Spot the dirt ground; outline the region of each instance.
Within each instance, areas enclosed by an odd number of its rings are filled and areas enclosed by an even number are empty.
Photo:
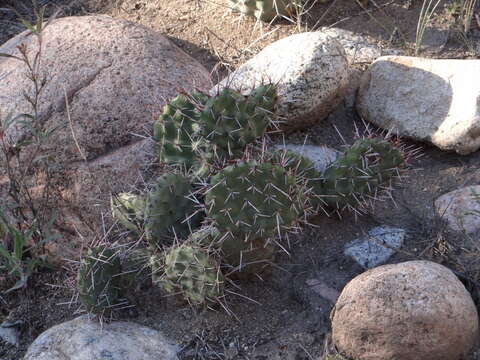
[[[357,218],[349,214],[341,218],[320,216],[312,220],[315,225],[292,237],[290,255],[279,253],[276,267],[269,278],[237,283],[245,297],[232,295],[227,303],[232,316],[222,310],[198,312],[169,298],[154,288],[139,289],[133,308],[120,312],[119,316],[160,330],[182,346],[181,359],[211,359],[304,360],[321,359],[328,346],[329,316],[333,303],[318,294],[313,284],[317,281],[339,292],[349,280],[364,270],[352,260],[343,255],[344,244],[381,224],[404,228],[408,235],[403,249],[390,259],[390,263],[413,259],[430,259],[446,265],[455,271],[471,292],[477,304],[480,299],[480,250],[474,240],[462,235],[448,232],[441,219],[434,218],[433,199],[444,193],[461,187],[480,183],[480,153],[464,156],[443,152],[429,146],[406,141],[408,145],[421,146],[423,156],[413,162],[409,174],[393,193],[396,207],[392,201],[379,203],[372,214]],[[421,0],[372,0],[365,9],[353,0],[337,0],[324,4],[314,4],[310,11],[295,23],[284,20],[268,25],[231,13],[224,1],[182,0],[174,2],[163,0],[131,0],[115,1],[81,0],[70,2],[63,0],[43,0],[43,4],[49,4],[49,15],[60,9],[59,16],[103,13],[137,22],[166,34],[179,46],[206,66],[214,76],[220,77],[254,55],[269,43],[299,31],[316,30],[324,26],[335,26],[367,36],[383,47],[394,48],[412,55]],[[0,360],[20,359],[30,343],[43,331],[56,324],[74,318],[78,305],[73,297],[74,273],[67,267],[61,270],[39,274],[33,277],[28,288],[0,297],[0,323],[6,319],[23,321],[21,343],[18,349],[0,340]],[[452,26],[453,18],[448,9],[453,2],[447,0],[438,13],[426,38],[428,46],[422,55],[446,58],[475,58],[480,47],[480,30],[475,22],[469,39],[459,37]],[[354,109],[344,105],[319,124],[307,131],[291,134],[287,140],[301,144],[306,136],[309,144],[326,144],[341,151],[342,141],[334,127],[338,129],[349,144],[353,141],[355,124],[362,130],[363,126]],[[15,35],[21,28],[13,12],[0,9],[0,43]],[[13,4],[24,17],[32,16],[28,6],[24,7],[21,0],[0,0],[1,9]],[[471,359],[480,359],[475,352]]]

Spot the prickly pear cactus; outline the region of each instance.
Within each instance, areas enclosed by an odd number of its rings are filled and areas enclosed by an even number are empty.
[[[223,294],[224,279],[217,260],[213,257],[204,249],[196,245],[184,244],[173,248],[166,252],[164,259],[158,260],[154,258],[152,262],[155,274],[154,282],[161,286],[167,293],[176,293],[180,292],[184,297],[188,301],[193,305],[203,305],[216,300]],[[158,268],[163,266],[163,272]]]
[[[269,238],[283,232],[296,225],[304,211],[305,199],[303,195],[303,187],[297,183],[297,178],[282,167],[268,163],[258,163],[253,161],[226,167],[212,178],[205,199],[207,213],[221,233],[227,233],[233,237],[237,237],[247,242],[257,238]]]
[[[197,161],[196,149],[202,146],[201,139],[197,138],[196,133],[198,130],[198,122],[201,109],[207,100],[207,96],[198,92],[194,92],[190,95],[180,95],[165,106],[162,114],[154,125],[154,138],[157,143],[160,161],[165,163],[182,165],[187,169],[191,168]]]
[[[391,179],[397,175],[400,168],[405,165],[405,160],[402,151],[387,141],[382,139],[367,139],[358,140],[329,166],[322,176],[322,183],[321,188],[318,192],[319,197],[326,205],[339,210],[346,208],[357,209],[361,209],[368,200],[374,200],[377,193],[389,188]]]
[[[169,174],[161,177],[152,191],[148,194],[145,219],[145,225],[146,235],[149,242],[153,247],[157,247],[163,244],[170,244],[175,238],[184,239],[199,226],[204,216],[203,212],[199,210],[193,194],[194,188],[190,179],[184,175],[180,174]]]
[[[89,312],[99,314],[112,310],[115,306],[119,304],[120,290],[120,283],[119,274],[121,274],[121,266],[120,261],[117,255],[113,250],[100,246],[88,249],[86,256],[81,261],[79,271],[77,277],[77,286],[79,293],[79,299]]]
[[[270,124],[276,97],[276,91],[274,85],[265,85],[256,88],[247,96],[227,88],[220,90],[219,94],[210,98],[205,105],[200,117],[201,128],[200,133],[202,137],[208,140],[209,146],[209,153],[220,159],[240,158],[243,154],[245,147],[263,135]]]
[[[117,220],[126,228],[133,231],[140,231],[143,226],[145,212],[146,202],[143,196],[130,193],[121,193],[111,197],[111,209],[113,218]]]
[[[295,15],[295,2],[288,0],[230,0],[230,4],[232,11],[254,16],[258,19],[266,22],[270,22],[276,18],[284,16],[291,17]]]

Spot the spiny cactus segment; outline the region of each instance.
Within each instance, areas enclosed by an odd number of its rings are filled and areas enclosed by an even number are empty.
[[[318,198],[328,206],[338,211],[348,209],[361,212],[370,200],[375,200],[378,194],[391,188],[391,180],[399,174],[399,169],[405,166],[405,158],[403,152],[386,140],[375,138],[367,138],[358,140],[333,162],[322,175],[322,181],[320,189],[316,190]]]
[[[304,207],[306,199],[294,176],[282,167],[267,163],[259,163],[252,161],[226,167],[213,177],[205,197],[206,211],[220,232],[228,233],[231,237],[237,237],[249,242],[256,238],[268,238],[281,233],[296,226],[304,212]]]
[[[158,181],[154,189],[148,194],[145,219],[145,225],[146,235],[151,246],[155,248],[165,244],[171,244],[174,238],[184,239],[198,227],[203,219],[204,215],[198,208],[198,204],[193,195],[194,187],[190,178],[184,175],[177,173],[173,173],[162,176]]]
[[[174,294],[179,293],[188,301],[193,305],[205,305],[211,302],[216,302],[223,295],[224,279],[218,261],[205,249],[197,245],[188,243],[177,246],[174,246],[165,253],[163,258],[159,260],[158,255],[152,258],[152,265],[155,275],[154,282],[162,287],[166,292]]]
[[[102,314],[115,308],[120,302],[120,294],[121,296],[120,283],[121,265],[117,254],[111,249],[101,246],[88,249],[86,256],[81,261],[77,277],[77,286],[79,293],[79,299],[88,311],[95,314]]]

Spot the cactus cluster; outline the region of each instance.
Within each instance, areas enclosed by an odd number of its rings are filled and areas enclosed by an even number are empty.
[[[219,161],[223,162],[230,159],[241,157],[246,146],[261,138],[272,123],[272,117],[276,96],[275,86],[270,85],[263,85],[253,90],[249,95],[245,96],[233,90],[227,88],[220,90],[218,94],[210,97],[196,93],[190,96],[181,95],[165,106],[163,113],[154,125],[154,138],[157,143],[159,156],[161,161],[170,165],[181,165],[187,170],[192,168],[202,175],[208,172],[208,164]]]
[[[140,262],[149,264],[152,282],[169,294],[178,294],[193,305],[208,305],[223,298],[226,279],[262,275],[272,262],[284,238],[312,215],[320,212],[363,211],[368,200],[376,198],[377,193],[389,188],[392,180],[405,164],[405,153],[385,139],[360,139],[347,149],[322,172],[316,170],[311,160],[292,152],[269,152],[264,146],[256,148],[253,144],[264,135],[271,122],[275,99],[275,88],[270,85],[259,87],[246,96],[225,88],[215,96],[208,96],[198,93],[180,95],[168,105],[154,127],[161,162],[168,165],[181,165],[182,170],[195,169],[184,174],[177,169],[159,178],[151,191],[144,195],[122,194],[112,199],[112,214],[126,228],[138,232],[144,229],[149,245]],[[113,286],[108,299],[113,300],[117,294]],[[83,290],[89,286],[84,279],[79,285]],[[132,277],[125,284],[133,284]],[[200,167],[209,171],[199,171]]]

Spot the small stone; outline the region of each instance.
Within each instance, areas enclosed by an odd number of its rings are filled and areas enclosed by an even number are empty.
[[[53,327],[41,334],[30,346],[23,360],[91,360],[95,359],[124,360],[177,360],[178,347],[166,340],[162,334],[156,330],[133,323],[123,322],[115,322],[101,324],[97,321],[89,320],[87,316],[82,316],[71,321]]]
[[[320,32],[306,32],[289,36],[269,45],[254,57],[240,67],[211,90],[211,94],[215,94],[221,88],[228,87],[246,94],[256,87],[268,83],[276,84],[278,99],[276,106],[276,112],[281,122],[280,126],[287,130],[293,130],[307,128],[319,122],[328,116],[342,101],[345,95],[348,83],[348,60],[341,44],[326,33]]]
[[[305,157],[311,160],[316,170],[323,173],[330,164],[335,161],[338,156],[339,152],[326,146],[308,145],[302,145],[287,144],[283,145],[275,145],[274,148],[280,150],[288,150]]]
[[[5,323],[0,324],[0,339],[12,345],[17,346],[19,345],[19,331],[16,323],[10,324],[12,323],[3,322]]]
[[[475,233],[480,230],[480,184],[459,189],[440,196],[435,202],[435,209],[438,216],[446,221],[451,229],[455,231],[463,231],[468,234]]]
[[[377,59],[363,77],[357,98],[356,107],[360,116],[378,126],[401,136],[409,137],[415,140],[429,142],[443,150],[453,151],[463,155],[471,153],[480,148],[480,82],[471,80],[480,76],[480,60],[431,59],[401,56],[386,56]]]
[[[360,265],[365,268],[372,268],[386,262],[403,244],[405,236],[405,230],[399,228],[395,228],[387,226],[379,226],[370,230],[365,237],[356,239],[346,245],[344,254],[351,257]]]

